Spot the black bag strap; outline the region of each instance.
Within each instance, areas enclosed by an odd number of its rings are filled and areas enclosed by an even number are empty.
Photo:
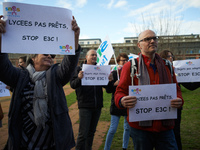
[[[171,75],[172,83],[173,81],[173,76],[174,72],[172,64],[170,61],[163,58],[164,62],[165,60],[165,65],[167,65],[170,71]]]

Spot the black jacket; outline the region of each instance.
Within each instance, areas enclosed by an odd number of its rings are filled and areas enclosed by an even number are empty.
[[[182,85],[189,90],[193,91],[194,90],[195,90],[200,87],[200,82],[187,82],[183,83],[178,83]]]
[[[75,89],[76,94],[78,102],[78,108],[102,108],[103,106],[103,92],[102,87],[104,86],[82,86],[81,83],[81,79],[78,78],[78,74],[82,69],[79,65],[77,68],[74,76],[70,82],[70,84],[71,88]]]
[[[48,103],[51,113],[51,118],[53,127],[53,132],[56,150],[68,150],[75,146],[73,131],[71,121],[68,113],[68,109],[64,92],[62,87],[70,80],[73,75],[75,69],[77,65],[81,47],[76,53],[76,55],[65,56],[61,64],[56,64],[47,70],[46,74],[48,99]],[[8,58],[7,54],[0,54],[0,64],[1,62],[0,69],[1,71],[0,76],[0,80],[6,84],[14,88],[8,116],[9,118],[9,125],[8,123],[9,135],[8,144],[9,150],[19,150],[20,145],[21,141],[22,129],[22,117],[20,112],[22,102],[21,93],[23,89],[28,83],[30,79],[29,74],[27,70],[17,68],[12,66],[12,65]]]
[[[113,73],[113,78],[112,82],[109,82],[107,87],[106,88],[106,92],[108,93],[112,93],[112,97],[111,101],[110,112],[111,115],[123,116],[127,116],[127,109],[118,109],[115,104],[114,99],[114,94],[116,90],[116,86],[114,86],[114,84],[118,79],[117,75],[117,71],[115,70],[111,73]]]

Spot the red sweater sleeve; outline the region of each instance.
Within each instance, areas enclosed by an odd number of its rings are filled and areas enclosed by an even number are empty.
[[[121,98],[128,95],[129,93],[129,85],[131,85],[131,81],[130,72],[131,63],[129,62],[127,62],[123,67],[121,72],[120,79],[118,86],[117,86],[114,98],[115,98],[115,104],[118,108],[122,108],[119,106],[119,102]]]

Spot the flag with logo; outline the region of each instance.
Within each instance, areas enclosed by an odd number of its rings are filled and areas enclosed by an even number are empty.
[[[133,58],[136,58],[140,56],[130,53],[128,56],[129,58],[129,60]]]
[[[97,51],[97,65],[101,65],[100,66],[104,65],[108,65],[112,56],[114,53],[113,48],[109,39],[107,35],[105,39],[103,42],[102,42]]]
[[[111,65],[111,71],[118,70],[119,70],[124,66],[120,65],[116,64],[118,65]]]

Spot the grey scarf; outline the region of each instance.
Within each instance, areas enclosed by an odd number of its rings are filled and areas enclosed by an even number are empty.
[[[47,119],[47,111],[48,107],[47,104],[48,102],[47,91],[46,76],[45,78],[46,72],[47,71],[38,71],[40,72],[35,71],[35,69],[30,63],[27,67],[27,69],[29,72],[30,77],[33,83],[34,81],[35,85],[34,87],[33,102],[33,106],[34,120],[36,125],[39,126],[43,126],[41,127],[45,128],[45,123]]]

